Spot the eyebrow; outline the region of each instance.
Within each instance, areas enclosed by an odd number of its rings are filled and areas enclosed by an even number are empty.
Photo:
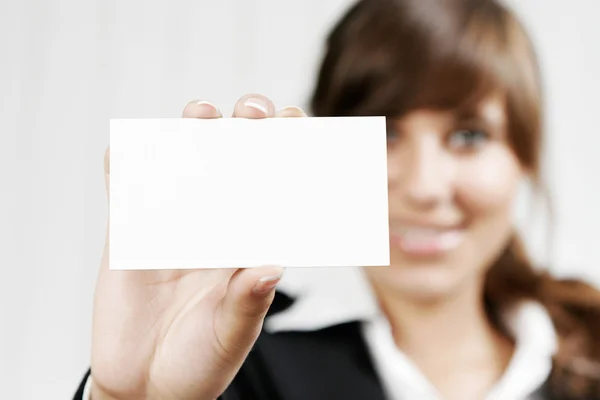
[[[465,112],[459,113],[454,116],[454,124],[471,124],[479,126],[483,128],[494,129],[503,129],[505,125],[504,117],[498,121],[497,121],[487,116],[480,112],[468,111],[470,112]]]

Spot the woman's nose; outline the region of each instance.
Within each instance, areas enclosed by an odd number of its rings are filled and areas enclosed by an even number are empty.
[[[417,142],[409,144],[402,153],[388,158],[392,161],[388,168],[390,172],[390,189],[403,197],[407,204],[414,208],[423,209],[431,208],[450,199],[452,195],[451,180],[451,164],[444,153],[443,148],[435,138],[422,138]]]

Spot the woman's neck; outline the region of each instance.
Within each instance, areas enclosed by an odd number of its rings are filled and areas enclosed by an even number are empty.
[[[455,296],[433,301],[417,301],[405,298],[393,293],[388,293],[375,287],[381,306],[388,318],[396,344],[420,369],[447,399],[456,398],[466,399],[477,398],[487,392],[501,376],[509,363],[513,350],[513,344],[494,327],[486,312],[482,295],[482,284],[474,284],[466,290],[462,290]],[[474,397],[464,396],[468,392],[472,392]],[[475,382],[481,383],[480,387],[474,387]]]

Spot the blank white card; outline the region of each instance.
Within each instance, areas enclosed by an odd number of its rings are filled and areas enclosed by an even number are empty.
[[[328,118],[273,118],[256,120],[235,118],[211,119],[117,119],[110,122],[110,269],[148,269],[244,268],[271,265],[292,267],[389,266],[389,243],[385,117],[334,117]]]

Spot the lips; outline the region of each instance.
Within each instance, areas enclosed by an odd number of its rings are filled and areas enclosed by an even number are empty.
[[[417,255],[430,255],[439,254],[450,251],[458,247],[464,239],[464,229],[460,228],[437,228],[412,226],[410,227],[394,227],[390,230],[392,243],[407,253]]]

